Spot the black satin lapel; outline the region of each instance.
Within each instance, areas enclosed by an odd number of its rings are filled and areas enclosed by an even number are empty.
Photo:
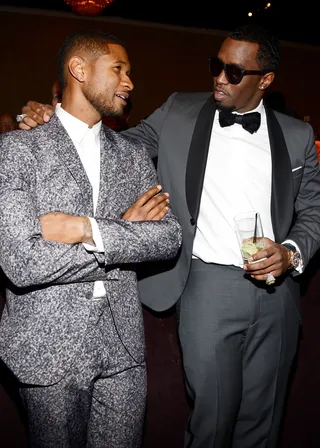
[[[194,130],[190,146],[187,164],[186,179],[186,194],[187,202],[190,214],[195,223],[198,216],[200,204],[201,194],[203,186],[204,177],[212,128],[214,115],[216,109],[213,97],[210,97],[206,102],[202,108],[197,119]]]
[[[292,179],[291,164],[284,136],[280,125],[273,111],[266,107],[267,121],[271,149],[272,169],[272,182],[271,205],[271,215],[275,240],[276,242],[280,243],[285,239],[292,222],[294,211],[293,182]]]
[[[61,132],[55,132],[54,139],[54,143],[60,156],[62,163],[69,171],[75,180],[82,193],[83,197],[84,209],[88,215],[92,216],[93,212],[93,197],[91,185],[77,151],[71,139],[58,118],[53,116],[52,121],[55,117],[58,121],[61,128]]]

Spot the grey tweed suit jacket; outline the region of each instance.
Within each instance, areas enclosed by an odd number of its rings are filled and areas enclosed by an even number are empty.
[[[103,254],[88,252],[82,244],[70,245],[42,240],[39,216],[50,212],[59,211],[74,215],[93,216],[92,189],[74,145],[56,115],[49,123],[30,131],[15,131],[1,135],[0,143],[0,264],[8,279],[7,298],[0,326],[0,357],[21,382],[46,386],[55,383],[66,374],[84,338],[92,300],[94,281],[103,279],[111,308],[122,340],[135,360],[143,361],[145,354],[141,306],[138,297],[135,267],[138,262],[174,258],[181,244],[181,231],[179,223],[170,210],[162,221],[131,222],[122,220],[121,216],[136,200],[144,192],[158,182],[152,162],[142,144],[104,127],[101,131],[101,165],[99,198],[95,216],[103,241],[105,250]]]

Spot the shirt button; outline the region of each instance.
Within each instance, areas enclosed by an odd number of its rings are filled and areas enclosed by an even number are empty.
[[[91,300],[93,296],[92,293],[89,292],[85,294],[85,298],[88,300]]]

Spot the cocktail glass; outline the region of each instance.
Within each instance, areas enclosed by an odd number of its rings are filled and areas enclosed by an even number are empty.
[[[235,228],[237,236],[239,243],[240,249],[244,264],[248,263],[248,258],[254,254],[264,249],[264,237],[260,214],[255,211],[249,211],[238,214],[234,218]]]
[[[238,240],[243,261],[244,264],[250,263],[254,263],[259,262],[265,260],[265,258],[262,258],[256,261],[250,262],[248,261],[249,257],[255,254],[265,248],[264,234],[260,214],[255,211],[248,211],[239,214],[234,217],[235,228]],[[269,273],[266,280],[266,284],[270,285],[274,283],[275,279],[272,274]]]

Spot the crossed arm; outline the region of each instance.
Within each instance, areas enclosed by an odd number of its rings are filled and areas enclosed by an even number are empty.
[[[90,219],[85,216],[75,216],[60,212],[53,212],[41,216],[40,221],[43,239],[49,241],[54,241],[67,244],[85,243],[95,246]],[[169,193],[159,193],[161,189],[161,185],[156,185],[148,190],[123,214],[122,219],[129,221],[159,221],[168,213]]]
[[[14,196],[24,202],[25,215],[8,215],[14,216],[14,220],[2,219],[3,229],[0,233],[0,243],[3,249],[0,256],[1,264],[8,278],[17,286],[22,288],[42,284],[58,284],[102,280],[106,279],[106,273],[105,264],[98,261],[94,253],[87,252],[81,243],[95,244],[92,240],[92,231],[90,221],[87,217],[70,215],[60,212],[49,213],[41,216],[39,221],[38,217],[30,212],[32,204],[27,200],[25,194],[17,195],[16,189]],[[151,195],[159,189],[155,186],[144,194],[126,212],[123,216],[124,220],[138,221],[153,216],[152,220],[158,220],[167,213],[167,195],[163,194],[155,198]],[[1,204],[0,213],[5,212],[3,204],[10,200],[10,195],[0,195]],[[13,238],[8,237],[8,231]]]

